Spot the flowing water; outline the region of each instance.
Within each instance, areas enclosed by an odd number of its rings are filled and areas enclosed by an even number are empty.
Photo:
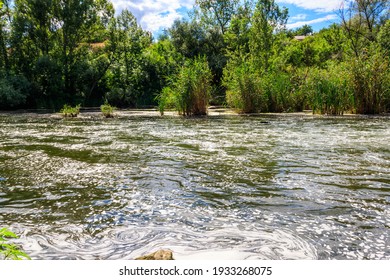
[[[197,119],[146,117],[119,118],[110,120],[96,119],[63,120],[22,116],[4,116],[0,117],[0,227],[9,227],[21,237],[17,242],[34,259],[129,259],[163,248],[170,248],[178,259],[390,259],[390,117],[364,118],[359,117],[343,118],[299,116],[257,117],[224,116]]]

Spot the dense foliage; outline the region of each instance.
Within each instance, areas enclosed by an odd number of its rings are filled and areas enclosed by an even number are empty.
[[[306,25],[294,30],[287,30],[288,10],[279,6],[274,0],[239,1],[235,0],[197,0],[188,18],[178,20],[157,40],[139,26],[135,17],[130,11],[124,10],[116,16],[112,3],[108,0],[0,0],[0,109],[41,108],[58,110],[68,104],[69,108],[76,105],[97,107],[106,102],[117,107],[131,107],[160,106],[161,111],[168,107],[174,107],[183,115],[206,114],[208,104],[226,104],[242,112],[288,112],[309,109],[317,113],[330,114],[342,114],[346,112],[369,114],[385,113],[390,111],[390,23],[389,0],[353,0],[340,11],[340,24],[334,24],[318,32]]]

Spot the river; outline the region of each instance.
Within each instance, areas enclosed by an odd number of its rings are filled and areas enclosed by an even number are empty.
[[[9,227],[21,237],[16,242],[34,259],[130,259],[163,248],[171,249],[177,259],[376,259],[390,259],[390,117],[329,117],[290,115],[249,117],[245,116],[220,116],[197,118],[133,116],[113,119],[83,118],[70,120],[28,116],[2,115],[0,119],[0,227]]]

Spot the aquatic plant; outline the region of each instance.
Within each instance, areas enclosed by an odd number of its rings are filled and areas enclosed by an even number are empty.
[[[107,118],[113,118],[114,116],[114,112],[116,109],[115,107],[110,105],[107,100],[106,100],[104,104],[100,106],[101,111],[103,115]]]
[[[361,114],[376,114],[385,112],[389,110],[390,88],[390,71],[389,60],[377,49],[370,49],[362,57],[351,59],[349,66],[352,88],[353,86],[356,113]]]
[[[60,112],[62,113],[64,117],[77,117],[80,112],[80,105],[73,107],[69,105],[65,104],[61,110]]]
[[[307,90],[308,90],[310,97],[310,105],[314,113],[333,115],[342,115],[347,111],[351,111],[353,108],[353,99],[349,76],[344,65],[338,64],[340,65],[332,65],[327,69],[312,68],[308,78]]]
[[[0,228],[0,257],[1,257],[5,260],[9,259],[11,260],[15,260],[32,259],[16,245],[12,243],[9,243],[9,239],[18,238],[18,236],[14,233],[6,228],[2,228],[1,230]]]
[[[258,77],[252,67],[251,63],[244,60],[238,62],[234,60],[230,61],[224,71],[223,85],[227,88],[226,95],[226,99],[229,106],[238,110],[242,113],[253,113],[266,110],[265,105],[265,101],[260,90]]]
[[[206,115],[211,91],[211,85],[212,75],[207,61],[205,57],[199,57],[195,59],[187,61],[180,71],[172,81],[170,86],[163,89],[162,92],[158,98],[160,111],[162,115],[166,107],[170,106],[174,106],[178,113],[184,116],[199,115]]]

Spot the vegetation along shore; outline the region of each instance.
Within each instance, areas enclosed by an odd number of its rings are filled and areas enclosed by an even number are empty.
[[[307,25],[294,30],[286,29],[289,11],[270,0],[249,1],[227,0],[214,1],[206,0],[197,0],[188,18],[178,20],[163,34],[156,38],[141,28],[133,14],[127,9],[116,15],[113,4],[109,0],[63,1],[59,0],[41,1],[19,0],[15,1],[5,0],[0,2],[0,110],[35,109],[49,109],[57,112],[80,107],[101,107],[105,117],[112,117],[114,108],[141,108],[147,106],[158,107],[162,115],[168,109],[174,109],[182,115],[207,115],[209,105],[226,105],[241,113],[298,112],[309,110],[320,114],[341,115],[345,113],[370,114],[388,113],[390,109],[390,39],[389,0],[357,0],[348,2],[339,12],[340,23],[331,25],[317,32]]]

